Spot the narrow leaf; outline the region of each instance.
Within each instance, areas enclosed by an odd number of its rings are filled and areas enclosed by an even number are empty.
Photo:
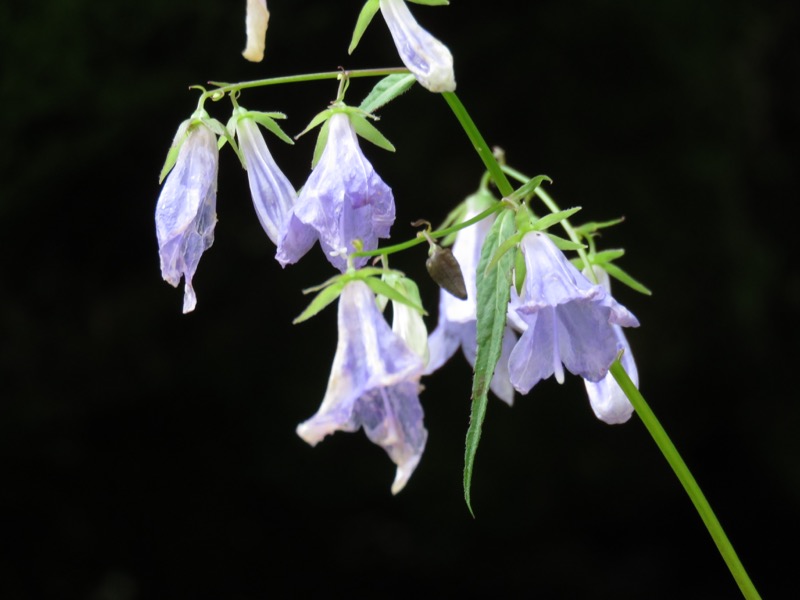
[[[535,192],[536,188],[540,186],[542,182],[547,181],[548,183],[552,183],[552,179],[545,175],[540,175],[531,179],[516,190],[509,196],[509,199],[519,200]]]
[[[350,114],[349,116],[355,130],[358,135],[383,149],[394,152],[395,148],[388,139],[383,136],[378,129],[373,126],[367,119],[360,115]]]
[[[632,277],[613,263],[607,263],[602,266],[608,273],[610,275],[624,284],[638,292],[647,295],[652,295],[652,291]]]
[[[298,324],[314,316],[338,298],[347,281],[340,280],[323,289],[312,301],[309,305],[298,317],[294,319],[293,324]]]
[[[546,232],[545,232],[548,236],[560,250],[564,251],[569,250],[575,250],[584,249],[586,246],[582,244],[573,242]]]
[[[500,248],[514,233],[514,213],[510,210],[504,210],[497,218],[485,240],[477,271],[477,353],[474,371],[470,423],[466,439],[464,477],[463,481],[465,501],[470,512],[475,517],[472,507],[470,490],[475,458],[481,434],[482,425],[485,417],[489,388],[495,368],[500,357],[505,329],[511,282],[511,273],[514,263],[514,253],[505,253],[499,261],[495,269],[487,270],[488,263]]]
[[[379,0],[367,0],[360,13],[357,22],[348,51],[348,54],[352,54],[359,42],[364,32],[379,9]]]
[[[380,80],[374,87],[361,104],[359,108],[367,113],[371,113],[395,99],[412,87],[416,80],[415,76],[411,74],[392,74]]]
[[[569,217],[581,210],[581,207],[576,207],[569,209],[560,211],[546,215],[536,221],[534,229],[538,231],[543,231]]]
[[[427,316],[427,313],[422,306],[416,303],[388,283],[380,279],[372,277],[365,279],[365,283],[377,294],[385,296],[391,300],[404,304],[416,310],[422,315]]]

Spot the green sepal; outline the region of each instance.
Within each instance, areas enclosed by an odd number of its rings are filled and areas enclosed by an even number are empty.
[[[246,169],[246,165],[244,157],[235,140],[228,130],[226,126],[216,119],[206,116],[198,119],[214,133],[219,136],[218,143],[218,148],[222,148],[226,142],[230,144],[235,153],[239,159],[242,167]]]
[[[601,266],[608,274],[627,286],[636,291],[645,295],[652,295],[652,291],[648,288],[632,277],[613,263],[606,263]]]
[[[378,129],[373,126],[364,116],[350,112],[348,115],[355,130],[358,135],[383,149],[394,152],[395,148],[388,139],[383,136]]]
[[[522,295],[522,289],[525,279],[527,271],[527,268],[524,255],[519,246],[516,250],[514,271],[515,281],[515,288],[518,295]]]
[[[414,309],[424,316],[427,316],[427,313],[419,303],[416,303],[410,298],[382,279],[374,277],[368,277],[363,279],[367,285],[371,288],[374,293],[387,297],[390,300],[404,304]]]
[[[625,253],[624,249],[612,249],[598,252],[591,257],[592,262],[595,264],[605,264],[622,257]]]
[[[584,249],[587,247],[585,245],[568,240],[555,235],[548,232],[544,232],[554,243],[556,247],[563,251],[572,250],[577,250]]]
[[[508,304],[510,297],[511,271],[514,265],[513,255],[505,255],[495,269],[487,269],[487,265],[496,252],[515,231],[514,216],[510,210],[505,210],[499,214],[487,236],[483,246],[477,272],[477,352],[474,369],[470,423],[466,438],[464,475],[463,480],[465,501],[470,512],[475,517],[471,504],[471,483],[475,458],[481,434],[482,426],[485,417],[490,383],[500,356],[505,332]]]
[[[533,214],[527,202],[522,202],[516,212],[515,220],[517,231],[529,231],[535,228],[533,224],[534,224]]]
[[[316,166],[321,157],[327,142],[329,130],[329,121],[326,120],[320,129],[317,139],[312,159],[312,169]]]
[[[293,320],[293,324],[298,324],[314,316],[338,298],[348,280],[346,278],[339,276],[321,290],[304,311],[298,317]],[[310,290],[303,290],[306,292]]]
[[[410,89],[417,80],[412,74],[393,74],[385,77],[378,82],[362,102],[359,108],[367,113],[371,113],[392,101]]]
[[[175,165],[178,157],[180,148],[188,136],[192,119],[184,121],[180,124],[169,150],[166,159],[159,176],[159,184],[163,183],[163,181]]]
[[[379,0],[367,0],[367,1],[360,11],[350,44],[348,48],[348,54],[352,54],[359,42],[364,32],[379,9]]]
[[[251,118],[275,135],[284,142],[293,145],[295,141],[284,132],[274,119],[285,119],[286,115],[279,112],[246,111],[245,113],[241,114],[239,118]]]
[[[622,223],[624,220],[624,216],[610,221],[600,222],[591,222],[583,224],[579,227],[575,227],[576,232],[583,237],[596,232],[601,229],[607,228]]]
[[[408,1],[419,4],[423,5],[436,6],[449,5],[449,0],[408,0]]]
[[[568,218],[579,211],[582,207],[576,207],[569,209],[560,211],[546,215],[537,220],[533,225],[533,230],[539,231],[543,231],[556,224]]]
[[[552,184],[552,179],[545,175],[538,175],[527,182],[515,190],[511,195],[507,197],[508,200],[519,201],[534,194],[536,189],[545,181]]]

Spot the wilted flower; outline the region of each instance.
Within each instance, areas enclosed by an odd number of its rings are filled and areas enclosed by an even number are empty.
[[[247,0],[246,13],[246,28],[247,40],[246,47],[242,54],[247,60],[254,62],[259,62],[263,60],[265,45],[265,40],[270,14],[267,8],[266,0]]]
[[[246,163],[250,189],[254,206],[260,223],[271,241],[277,245],[282,231],[289,217],[296,193],[292,185],[277,165],[268,149],[263,136],[255,120],[243,116],[236,121],[236,132],[240,147]]]
[[[517,390],[525,394],[538,382],[554,374],[560,384],[564,379],[564,366],[571,372],[591,382],[600,381],[607,373],[622,346],[613,326],[639,326],[638,321],[626,308],[619,304],[599,285],[594,285],[572,265],[546,234],[534,231],[524,235],[520,246],[525,258],[526,275],[521,297],[512,289],[512,305],[524,330],[510,356],[509,367],[511,381]]]
[[[448,48],[419,25],[414,18],[403,0],[380,0],[380,8],[398,50],[401,60],[423,87],[433,92],[453,92],[456,87],[452,56]]]
[[[612,375],[608,374],[599,381],[595,382],[584,380],[587,393],[592,408],[597,418],[609,424],[619,424],[628,421],[634,410],[630,402]],[[622,366],[635,385],[638,386],[638,371],[628,343],[622,329],[619,325],[615,324],[612,327],[619,345],[624,350],[620,359]],[[598,282],[606,291],[610,292],[610,281],[607,271],[595,265],[594,270]]]
[[[313,446],[329,434],[339,430],[353,432],[362,427],[370,440],[383,448],[398,468],[391,492],[397,494],[403,488],[419,462],[427,440],[427,432],[423,424],[423,413],[419,400],[419,380],[424,367],[422,361],[390,328],[379,311],[374,294],[364,282],[355,280],[346,284],[339,299],[338,320],[339,339],[326,394],[318,411],[314,416],[297,427],[298,435]]]
[[[485,239],[495,219],[493,215],[458,232],[452,251],[461,268],[467,291],[467,300],[461,300],[444,290],[440,290],[439,320],[436,328],[429,337],[430,357],[425,374],[430,374],[439,368],[461,347],[470,365],[474,367],[477,349],[477,298],[476,275],[482,247]],[[514,391],[509,378],[508,367],[509,356],[517,337],[511,329],[507,328],[504,337],[501,356],[490,385],[492,391],[501,399],[509,404],[513,403]],[[482,195],[475,195],[468,198],[466,211],[462,222],[474,217],[489,206]]]
[[[395,207],[392,191],[377,174],[360,149],[356,134],[348,116],[342,112],[330,116],[327,143],[318,163],[301,191],[279,241],[276,258],[284,266],[298,261],[318,239],[329,261],[343,273],[347,268],[347,254],[353,252],[353,240],[361,240],[364,251],[377,248],[379,238],[387,238],[395,217]],[[362,258],[355,260],[355,267],[363,266],[367,259]]]
[[[183,312],[188,313],[196,307],[196,296],[191,282],[203,252],[213,244],[216,219],[216,202],[218,159],[217,139],[214,133],[203,123],[192,123],[186,135],[186,123],[179,129],[173,145],[179,144],[183,136],[187,136],[180,147],[177,160],[164,185],[157,203],[155,218],[162,276],[167,282],[177,287],[183,275],[185,282]]]

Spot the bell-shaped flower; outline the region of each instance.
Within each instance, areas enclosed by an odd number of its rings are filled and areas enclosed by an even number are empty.
[[[283,266],[297,262],[318,240],[330,263],[344,273],[347,268],[347,255],[354,251],[353,240],[361,240],[364,251],[377,248],[379,238],[387,238],[395,217],[395,206],[392,191],[378,175],[361,151],[355,131],[346,113],[335,113],[330,118],[327,142],[318,162],[300,193],[280,237],[276,258]],[[363,266],[368,259],[360,258],[353,262],[356,267]]]
[[[187,134],[185,125],[180,128],[173,145],[181,144],[176,161],[166,180],[158,200],[155,213],[155,219],[162,277],[176,288],[182,276],[185,282],[183,313],[193,311],[197,303],[192,281],[201,256],[213,243],[216,220],[216,201],[218,162],[217,136],[204,123],[192,123]]]
[[[380,0],[379,6],[392,36],[402,61],[423,87],[433,92],[453,92],[456,87],[453,65],[453,58],[448,48],[418,24],[412,15],[404,0]]]
[[[313,446],[329,434],[339,430],[353,432],[362,427],[370,440],[383,448],[397,467],[396,476],[391,489],[394,494],[402,490],[421,458],[427,438],[427,432],[423,424],[423,413],[419,400],[419,380],[424,368],[423,362],[389,327],[378,308],[374,294],[364,281],[353,280],[346,284],[339,299],[338,318],[339,340],[326,393],[318,411],[314,416],[297,427],[297,435]]]
[[[512,305],[524,330],[509,358],[510,381],[518,391],[525,394],[539,381],[554,375],[560,384],[564,379],[564,367],[572,373],[592,382],[600,381],[604,377],[622,347],[613,326],[639,326],[638,320],[623,306],[616,302],[602,286],[593,284],[573,266],[545,233],[533,231],[523,237],[520,247],[524,255],[526,274],[521,297],[512,289]]]
[[[259,221],[270,240],[277,245],[280,239],[280,235],[289,218],[296,193],[292,185],[274,161],[258,125],[254,119],[243,116],[236,121],[236,133],[241,151],[245,160],[252,199]]]
[[[428,342],[430,354],[426,374],[432,373],[443,365],[460,347],[472,367],[475,363],[477,350],[477,296],[476,275],[482,247],[486,237],[495,219],[492,215],[458,232],[451,251],[461,267],[467,293],[467,300],[461,300],[444,290],[440,290],[439,319],[436,329],[430,334]],[[490,386],[495,395],[510,405],[513,403],[514,389],[509,379],[508,362],[511,351],[517,338],[509,326],[504,335],[501,357],[496,367]],[[489,207],[484,196],[477,194],[466,199],[466,210],[462,222],[468,220]]]
[[[611,374],[607,375],[595,383],[585,379],[584,382],[591,406],[597,418],[609,424],[619,424],[627,422],[630,418],[634,409],[627,397]],[[615,323],[612,328],[617,339],[618,345],[623,351],[620,361],[624,369],[636,386],[639,384],[637,368],[629,345],[621,327]],[[594,266],[594,272],[598,282],[606,291],[610,292],[610,281],[608,273],[599,266]]]

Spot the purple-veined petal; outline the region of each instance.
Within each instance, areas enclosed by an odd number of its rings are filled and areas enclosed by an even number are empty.
[[[382,180],[361,152],[355,132],[346,114],[338,113],[330,117],[327,143],[318,163],[301,191],[292,212],[298,223],[288,220],[285,235],[281,236],[276,257],[284,265],[296,262],[308,249],[305,244],[313,237],[319,240],[327,259],[343,273],[347,268],[347,255],[353,252],[353,241],[360,238],[366,251],[377,248],[379,238],[387,238],[395,217],[395,207],[392,191]],[[356,267],[363,266],[368,259],[362,257],[354,261]]]
[[[162,277],[176,288],[182,276],[185,280],[183,313],[191,312],[196,307],[196,296],[191,283],[201,256],[213,243],[216,220],[216,201],[218,158],[216,136],[206,125],[199,124],[192,127],[180,148],[176,163],[166,179],[156,206],[155,218]]]
[[[239,145],[245,160],[252,199],[259,221],[270,240],[277,245],[281,233],[286,227],[296,193],[288,179],[278,167],[269,151],[263,136],[256,122],[250,118],[244,117],[237,120],[236,129]]]
[[[327,435],[336,431],[355,431],[362,426],[371,440],[382,447],[397,466],[396,480],[392,488],[393,493],[400,491],[417,464],[423,452],[427,436],[423,423],[423,412],[418,398],[420,377],[424,368],[423,362],[390,328],[377,307],[374,294],[363,281],[351,281],[344,288],[340,297],[338,317],[339,338],[327,390],[321,406],[314,416],[297,427],[297,434],[313,446]]]
[[[401,59],[423,87],[433,92],[453,92],[456,87],[452,55],[447,47],[420,26],[411,14],[404,0],[380,0],[380,8],[394,41]]]

